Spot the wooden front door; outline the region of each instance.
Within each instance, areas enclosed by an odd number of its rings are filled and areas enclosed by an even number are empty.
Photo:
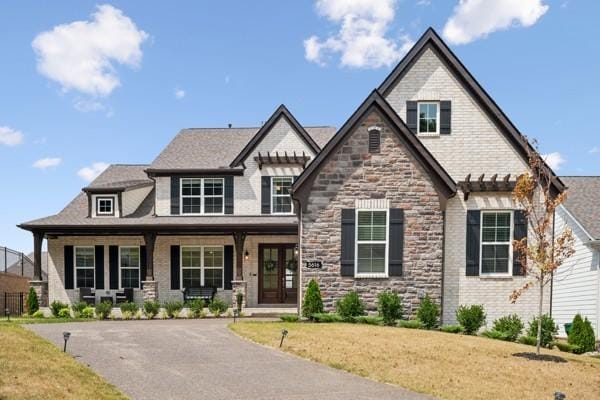
[[[295,252],[296,244],[259,244],[259,303],[266,304],[296,304],[297,300],[298,284],[298,267],[297,258]]]

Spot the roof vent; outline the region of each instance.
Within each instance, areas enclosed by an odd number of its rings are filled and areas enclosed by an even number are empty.
[[[381,128],[377,126],[372,126],[367,128],[369,136],[368,141],[368,149],[370,153],[379,153],[380,151],[381,132]]]

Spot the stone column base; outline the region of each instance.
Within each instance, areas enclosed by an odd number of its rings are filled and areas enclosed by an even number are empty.
[[[242,310],[246,308],[247,304],[247,281],[243,281],[234,280],[232,283],[232,308],[237,308],[237,293],[242,293],[243,297],[241,307]]]
[[[144,281],[142,282],[143,286],[143,300],[146,301],[157,301],[158,299],[158,282],[156,281]]]
[[[30,281],[30,287],[34,288],[38,298],[39,307],[49,307],[48,290],[48,281]]]

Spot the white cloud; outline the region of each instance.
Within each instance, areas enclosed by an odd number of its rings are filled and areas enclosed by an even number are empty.
[[[483,38],[496,31],[518,26],[528,27],[534,25],[548,10],[549,6],[544,4],[544,0],[460,0],[443,29],[443,35],[451,44],[465,44],[480,38]]]
[[[76,99],[73,105],[75,109],[81,112],[94,112],[101,111],[105,110],[105,106],[100,102],[96,100],[88,99]]]
[[[20,131],[4,126],[0,126],[0,144],[8,146],[15,146],[23,142],[24,135]]]
[[[230,77],[231,76],[227,75],[225,77],[225,84],[229,84],[230,82]]]
[[[542,157],[547,164],[554,170],[559,170],[561,167],[566,161],[563,157],[559,152],[551,152],[553,153],[546,154],[542,154]]]
[[[89,166],[85,167],[81,169],[77,172],[78,176],[87,181],[90,182],[100,175],[105,169],[109,167],[109,164],[102,162],[96,162]]]
[[[186,92],[184,90],[180,89],[176,89],[174,93],[176,99],[182,99],[186,96]]]
[[[431,0],[418,0],[417,3],[417,5],[422,6],[427,6],[431,5]]]
[[[597,146],[595,146],[591,148],[588,152],[591,154],[600,153],[600,148]]]
[[[322,65],[326,64],[326,58],[334,54],[340,54],[340,64],[343,66],[361,68],[377,68],[390,65],[396,62],[411,48],[414,43],[407,34],[400,36],[397,42],[385,36],[391,23],[394,19],[397,0],[317,0],[316,9],[319,15],[340,26],[339,31],[323,40],[314,35],[304,41],[305,57],[308,61]]]
[[[44,170],[48,168],[55,167],[61,164],[62,163],[62,159],[57,157],[55,158],[43,158],[36,161],[31,165],[35,168],[36,168]]]
[[[107,96],[121,83],[113,64],[123,64],[134,68],[140,65],[142,57],[141,44],[149,37],[144,31],[137,28],[134,22],[120,10],[108,4],[97,6],[97,10],[92,15],[90,21],[77,21],[56,26],[51,30],[38,34],[32,42],[32,46],[37,56],[37,68],[39,73],[59,83],[64,91],[75,90],[95,96]]]

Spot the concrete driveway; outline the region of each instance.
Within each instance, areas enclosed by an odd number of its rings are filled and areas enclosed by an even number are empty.
[[[31,330],[55,343],[62,348],[64,331],[71,332],[68,349],[79,361],[89,366],[134,399],[278,399],[313,399],[317,398],[336,399],[428,399],[429,397],[365,379],[275,350],[254,344],[238,337],[229,331],[225,325],[232,320],[218,319],[192,320],[111,321],[80,323],[25,325]]]

